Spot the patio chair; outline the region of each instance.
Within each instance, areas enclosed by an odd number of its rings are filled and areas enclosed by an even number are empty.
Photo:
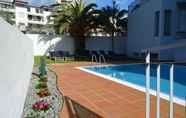
[[[91,56],[91,51],[87,50],[85,50],[85,56]]]
[[[74,60],[74,55],[71,54],[67,51],[63,51],[63,54],[65,61],[70,60]]]
[[[55,52],[54,51],[50,51],[49,54],[49,59],[54,60],[55,56]]]
[[[108,54],[112,56],[116,56],[116,54],[112,51],[108,51]]]
[[[101,54],[100,51],[92,51],[92,55],[95,55],[98,59]]]
[[[99,52],[106,57],[111,57],[113,55],[110,55],[108,51],[102,50]]]
[[[114,56],[116,56],[114,52],[112,51],[102,51],[102,52],[105,56],[106,58],[110,60],[114,58]]]
[[[54,51],[54,56],[53,57],[56,63],[57,60],[65,60],[63,51]]]

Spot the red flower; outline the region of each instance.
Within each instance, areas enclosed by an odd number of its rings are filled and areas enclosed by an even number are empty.
[[[48,110],[49,109],[49,105],[47,101],[41,100],[43,101],[39,101],[34,104],[33,107],[34,110]]]

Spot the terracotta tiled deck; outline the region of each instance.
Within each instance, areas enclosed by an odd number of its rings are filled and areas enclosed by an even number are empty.
[[[104,118],[145,118],[145,93],[138,91],[120,84],[86,73],[74,68],[74,67],[81,66],[89,65],[91,64],[86,62],[82,62],[80,63],[74,63],[58,65],[51,65],[50,68],[55,71],[58,76],[58,85],[60,90],[64,95],[69,97],[76,102],[81,105]],[[186,109],[180,105],[174,104],[174,118],[186,118]],[[168,118],[168,102],[164,100],[161,100],[161,118]],[[61,117],[64,118],[72,118],[74,117],[70,116],[69,111],[66,106],[66,104],[65,104],[61,113]],[[151,118],[155,118],[155,97],[151,96]]]

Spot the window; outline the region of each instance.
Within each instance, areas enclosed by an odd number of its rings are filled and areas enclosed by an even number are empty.
[[[32,20],[32,16],[30,15],[28,15],[28,19],[31,20]]]
[[[40,13],[40,11],[37,7],[36,9],[36,13]]]
[[[154,25],[155,29],[154,30],[154,36],[159,36],[159,26],[160,12],[158,11],[156,12],[155,12]]]
[[[27,8],[27,11],[30,12],[32,10],[29,8]]]
[[[186,8],[184,8],[180,7],[178,11],[178,24],[177,28],[178,26],[177,30],[178,28],[178,32],[186,32],[186,20],[185,22],[186,16]]]
[[[171,34],[171,23],[172,19],[171,21],[172,15],[172,11],[170,10],[165,10],[164,14],[165,12],[164,17],[164,35],[166,36],[170,36]]]

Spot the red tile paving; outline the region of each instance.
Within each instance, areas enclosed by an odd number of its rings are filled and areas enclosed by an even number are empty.
[[[60,90],[63,94],[84,107],[85,108],[98,115],[105,118],[145,118],[145,93],[136,90],[109,80],[104,79],[100,77],[84,72],[81,71],[75,68],[76,67],[80,66],[93,65],[92,63],[84,62],[73,62],[75,63],[65,64],[61,64],[51,65],[50,68],[54,71],[55,71],[58,77],[58,86]],[[174,118],[186,118],[186,109],[182,106],[175,104],[174,105]],[[161,118],[168,118],[168,110],[169,112],[168,102],[164,100],[161,100]],[[61,117],[64,118],[72,118],[74,117],[69,114],[69,111],[66,104],[65,104],[61,113]],[[155,97],[151,95],[151,118],[155,118]]]

